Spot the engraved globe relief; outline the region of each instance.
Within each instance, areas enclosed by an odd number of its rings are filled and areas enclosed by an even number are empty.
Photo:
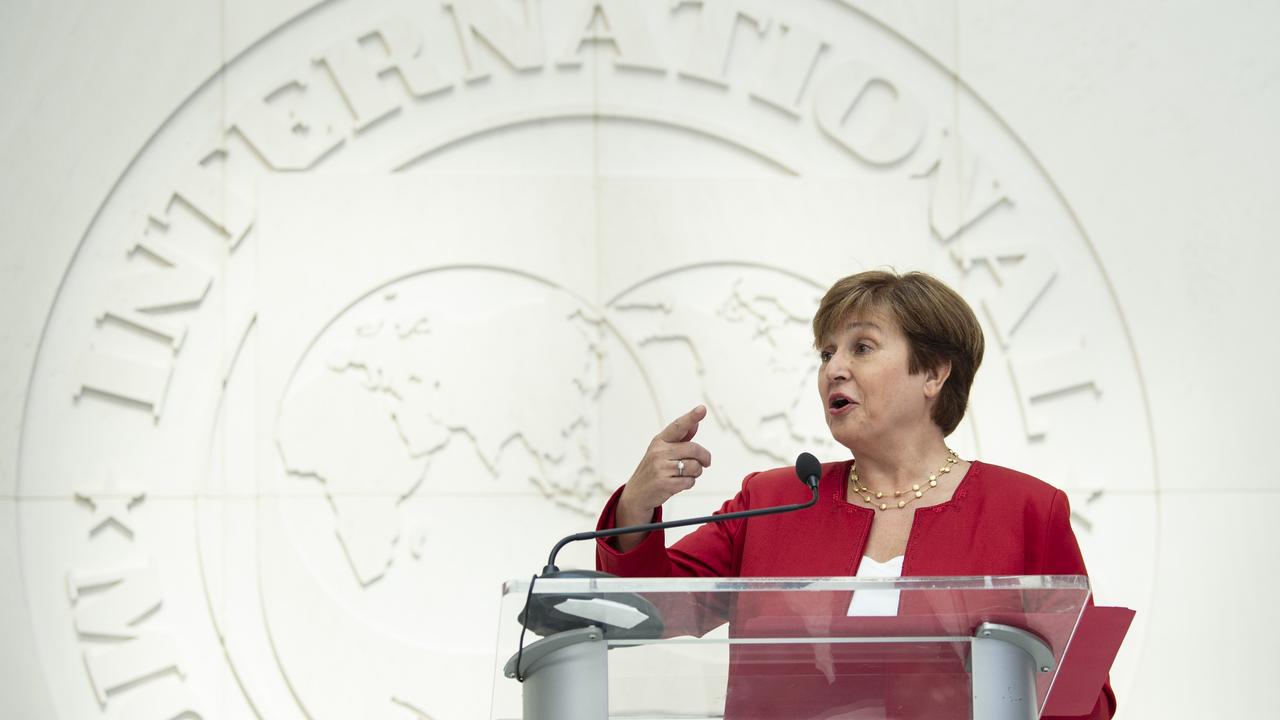
[[[433,627],[412,618],[415,605],[465,602],[426,582],[402,593],[382,592],[410,581],[462,507],[482,514],[495,493],[521,487],[527,507],[493,524],[552,534],[580,529],[583,515],[563,500],[626,473],[563,474],[569,459],[622,457],[634,429],[607,436],[599,452],[560,443],[550,422],[537,448],[501,444],[517,424],[495,417],[493,434],[470,438],[444,409],[399,417],[397,392],[450,405],[471,369],[446,367],[439,378],[369,374],[358,351],[407,330],[408,347],[450,327],[451,312],[427,314],[426,333],[412,332],[417,308],[321,335],[335,354],[304,352],[316,331],[353,301],[407,271],[463,264],[499,266],[547,280],[500,281],[501,288],[571,286],[551,262],[587,255],[593,285],[569,293],[599,303],[582,317],[611,322],[636,350],[605,378],[660,378],[632,416],[642,426],[683,409],[679,382],[719,410],[707,431],[719,434],[716,497],[792,441],[821,439],[803,410],[808,341],[770,366],[758,352],[771,336],[789,344],[818,289],[846,272],[883,264],[934,271],[970,298],[988,331],[989,349],[958,450],[1027,471],[1073,490],[1079,532],[1103,597],[1143,597],[1150,589],[1156,482],[1141,383],[1121,317],[1088,241],[1048,178],[995,114],[953,77],[895,34],[838,3],[808,2],[768,11],[738,3],[539,3],[538,24],[520,18],[519,3],[459,0],[446,3],[331,3],[272,34],[195,92],[137,155],[88,229],[49,317],[28,400],[19,463],[20,493],[67,496],[65,508],[20,507],[19,536],[27,598],[61,716],[74,717],[186,708],[208,715],[470,717],[492,679],[489,637],[421,643]],[[281,277],[259,275],[258,258],[288,233],[264,184],[283,170],[299,171],[292,180],[333,178],[335,194],[310,201],[335,226],[349,207],[364,223],[347,235],[321,228],[296,251],[314,267],[353,271],[369,253],[368,240],[410,219],[446,241],[385,248],[390,269],[316,291],[332,308],[302,325],[302,344],[276,351]],[[591,192],[553,196],[551,204],[586,216],[589,242],[570,252],[549,234],[488,245],[455,241],[470,221],[399,215],[445,191],[411,181],[481,174],[593,178]],[[375,493],[352,492],[338,439],[326,446],[325,393],[346,393],[350,417],[378,448]],[[565,339],[583,326],[545,298],[528,304]],[[477,470],[485,480],[438,503],[439,477]],[[497,559],[533,554],[519,532],[482,544]],[[478,585],[509,572],[500,564],[463,564],[448,569]],[[264,361],[301,369],[289,393],[259,369]],[[111,507],[132,532],[97,530]],[[508,211],[508,205],[468,205],[472,218]],[[554,387],[584,369],[572,364],[546,380]],[[115,622],[116,637],[88,633],[102,618]],[[396,300],[375,292],[357,305],[367,310]],[[103,492],[129,502],[88,507]],[[371,178],[391,174],[395,182],[371,192]],[[709,342],[689,329],[707,321]],[[758,400],[738,390],[764,384]]]
[[[396,556],[421,559],[428,534],[445,539],[455,532],[427,527],[409,510],[420,487],[434,488],[445,504],[451,494],[535,490],[550,501],[592,517],[622,477],[603,477],[598,438],[616,432],[607,426],[609,416],[647,414],[648,427],[664,422],[659,407],[675,409],[691,398],[706,402],[724,439],[708,443],[726,452],[728,472],[764,464],[787,464],[791,450],[808,447],[831,457],[836,450],[812,395],[817,363],[810,344],[810,318],[822,288],[778,270],[725,263],[669,273],[630,289],[601,312],[543,280],[494,268],[447,268],[414,275],[379,288],[329,323],[306,352],[284,394],[275,433],[283,470],[304,487],[319,486],[335,519],[335,535],[358,583],[367,587],[384,576]],[[737,379],[746,376],[758,382],[747,391]],[[699,288],[695,296],[679,290],[690,285]]]
[[[608,420],[624,413],[641,416],[645,425],[659,422],[648,379],[624,341],[600,311],[546,280],[500,268],[454,267],[414,274],[376,289],[329,322],[305,353],[283,394],[274,433],[282,470],[296,488],[320,487],[334,526],[317,538],[307,535],[317,524],[299,521],[294,534],[301,548],[329,545],[335,536],[359,586],[370,586],[396,570],[394,566],[427,558],[433,574],[480,519],[449,508],[457,497],[522,494],[533,507],[549,501],[585,516],[593,516],[618,479],[605,476],[599,437],[615,432]],[[310,512],[305,503],[297,503],[285,512]],[[385,617],[380,622],[403,631],[405,619],[389,623]]]
[[[633,286],[607,304],[614,323],[631,339],[654,376],[663,378],[656,388],[663,405],[678,414],[686,398],[698,398],[708,406],[708,418],[699,429],[698,441],[712,451],[716,493],[731,493],[741,475],[752,469],[788,465],[799,450],[810,449],[826,458],[836,450],[815,399],[814,380],[817,364],[811,344],[810,319],[823,290],[816,283],[773,268],[726,262],[673,270]]]

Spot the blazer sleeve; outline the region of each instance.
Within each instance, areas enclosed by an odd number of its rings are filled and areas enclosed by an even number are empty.
[[[627,552],[622,552],[607,538],[597,539],[596,565],[598,570],[624,577],[733,577],[739,575],[745,520],[731,520],[704,524],[669,548],[665,547],[665,534],[661,531],[651,531],[638,546]],[[663,615],[666,636],[683,635],[700,636],[726,622],[732,612],[724,593],[693,593],[667,597],[655,595],[649,598]],[[723,504],[716,515],[750,508],[750,497],[747,486],[754,473],[744,480],[742,489],[736,496]],[[621,488],[613,494],[603,510],[597,528],[602,529],[616,527],[616,511]],[[662,521],[662,508],[657,508],[652,519],[653,523]]]
[[[1070,520],[1070,508],[1066,493],[1056,489],[1049,508],[1043,536],[1039,546],[1039,557],[1033,566],[1037,574],[1056,575],[1088,575]],[[1114,716],[1117,704],[1115,695],[1108,679],[1104,684],[1097,701],[1091,713],[1080,716],[1044,716],[1043,720],[1108,720]],[[1088,604],[1094,604],[1091,596]]]
[[[638,546],[627,552],[621,552],[609,538],[597,538],[596,565],[598,570],[624,577],[733,577],[738,575],[741,565],[742,539],[745,520],[732,520],[703,525],[667,549],[664,531],[651,531]],[[748,485],[756,472],[744,478],[740,492],[722,505],[715,514],[751,509],[751,500]],[[616,527],[616,511],[622,488],[618,488],[606,503],[597,525],[597,530]],[[652,522],[662,522],[662,507],[655,510]]]

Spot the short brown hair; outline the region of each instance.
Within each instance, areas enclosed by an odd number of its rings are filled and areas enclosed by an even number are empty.
[[[839,280],[825,294],[813,319],[814,345],[818,348],[851,314],[873,310],[884,311],[900,326],[910,345],[909,370],[912,374],[950,362],[950,374],[932,411],[932,419],[945,435],[952,433],[963,417],[974,376],[981,363],[984,351],[984,336],[973,310],[957,292],[933,276],[919,272],[897,273],[877,270],[859,273]]]

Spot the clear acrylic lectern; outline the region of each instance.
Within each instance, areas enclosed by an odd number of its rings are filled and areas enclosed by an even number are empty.
[[[871,579],[841,578],[731,578],[627,579],[621,578],[537,579],[530,596],[528,579],[505,583],[490,717],[494,720],[603,720],[607,718],[728,718],[732,720],[795,720],[799,718],[915,718],[937,720],[1026,720],[1039,717],[1054,687],[1066,652],[1091,596],[1087,579],[1079,576],[986,577]],[[521,614],[529,599],[529,629],[520,652]]]

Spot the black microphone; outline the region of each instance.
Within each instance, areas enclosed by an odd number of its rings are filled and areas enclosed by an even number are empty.
[[[562,539],[555,545],[550,554],[547,565],[542,570],[541,577],[549,577],[561,572],[555,565],[556,554],[568,543],[581,540],[590,540],[627,534],[716,522],[802,510],[814,506],[818,499],[818,487],[821,474],[821,464],[814,455],[804,452],[798,456],[795,466],[796,475],[812,490],[812,498],[806,503],[770,507],[656,523],[652,523],[573,534]],[[586,574],[595,575],[594,571]]]

